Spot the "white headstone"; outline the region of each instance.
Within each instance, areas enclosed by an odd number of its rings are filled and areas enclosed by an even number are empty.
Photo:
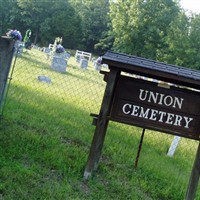
[[[181,138],[182,137],[176,136],[175,136],[168,151],[167,154],[168,156],[173,157],[173,156],[175,152],[177,147],[178,147],[179,142]]]

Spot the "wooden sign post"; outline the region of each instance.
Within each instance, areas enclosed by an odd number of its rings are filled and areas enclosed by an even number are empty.
[[[200,71],[171,65],[142,58],[128,55],[111,52],[107,52],[102,58],[104,63],[109,66],[110,72],[100,72],[104,74],[104,79],[107,83],[99,115],[94,115],[94,123],[96,127],[87,163],[84,174],[85,179],[89,178],[97,167],[101,154],[108,124],[110,120],[117,122],[142,127],[143,129],[150,129],[178,136],[200,141]],[[200,150],[198,149],[196,159],[188,188],[186,199],[190,200],[194,199],[194,197],[198,183],[200,171],[199,169],[200,155]],[[147,77],[153,79],[150,81],[136,78],[136,75]],[[137,166],[137,161],[134,165]]]

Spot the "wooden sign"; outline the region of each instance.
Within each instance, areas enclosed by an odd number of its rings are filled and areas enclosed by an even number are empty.
[[[111,120],[142,127],[182,136],[183,137],[199,140],[200,131],[198,131],[200,126],[200,92],[190,90],[173,86],[169,88],[163,87],[157,83],[129,77],[124,76],[120,76],[116,86],[113,103],[110,116],[111,116]]]
[[[142,134],[138,151],[138,155],[136,159],[136,166],[138,160],[144,134],[146,128],[179,136],[197,140],[200,140],[200,71],[159,62],[135,56],[112,52],[107,52],[102,58],[103,63],[109,66],[109,72],[100,72],[105,75],[103,79],[107,82],[104,95],[99,114],[92,114],[94,123],[96,127],[84,173],[84,178],[88,179],[97,167],[100,159],[107,128],[110,120],[122,123],[138,126],[143,128]],[[185,199],[188,200],[194,200],[200,174],[200,145],[199,145],[189,183]],[[156,82],[133,78],[133,77],[125,75],[126,73],[147,77],[150,79],[158,80]],[[157,82],[160,82],[166,83],[165,87]]]

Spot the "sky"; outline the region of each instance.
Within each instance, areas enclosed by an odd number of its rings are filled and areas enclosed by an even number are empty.
[[[180,3],[183,9],[184,8],[186,10],[198,13],[200,13],[200,0],[181,0]]]

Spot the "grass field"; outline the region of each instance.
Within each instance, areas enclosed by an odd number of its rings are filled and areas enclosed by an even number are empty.
[[[141,135],[141,128],[110,122],[99,166],[93,177],[87,181],[83,181],[83,173],[95,128],[92,124],[90,113],[98,113],[101,103],[105,86],[102,75],[95,71],[91,63],[87,70],[80,69],[72,56],[69,60],[66,73],[59,73],[50,69],[50,61],[43,52],[33,49],[24,53],[17,60],[12,81],[10,86],[4,114],[0,124],[0,200],[28,200],[40,200],[87,199],[96,200],[118,199],[149,200],[153,199],[168,200],[183,200],[185,195],[198,143],[183,138],[173,158],[166,156],[166,152],[174,136],[148,130],[146,131],[138,168],[134,169],[134,163]],[[51,78],[52,84],[39,82],[37,78],[40,74]],[[200,199],[200,192],[198,187],[196,199]]]

